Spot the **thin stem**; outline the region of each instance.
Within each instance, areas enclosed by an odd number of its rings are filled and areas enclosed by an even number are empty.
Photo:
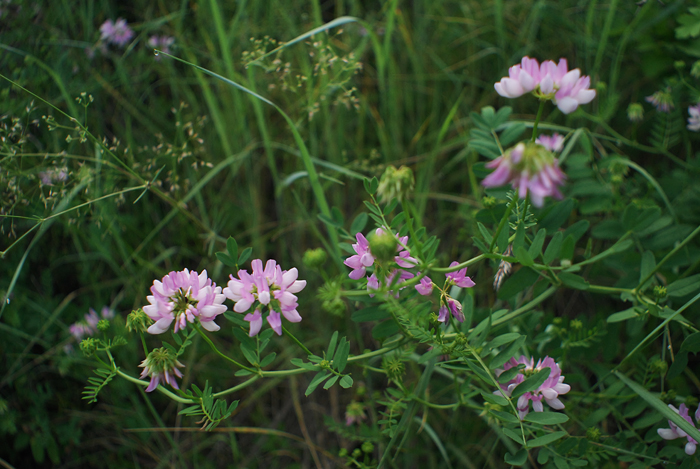
[[[258,374],[258,371],[242,364],[231,358],[219,351],[217,347],[213,343],[209,337],[205,334],[197,324],[193,325],[197,331],[211,347],[213,351],[223,358],[229,361],[235,365],[252,373]]]
[[[212,395],[215,399],[237,391],[243,389],[256,381],[261,377],[258,376],[254,376],[246,381],[238,385],[228,389]]]
[[[492,239],[489,249],[490,252],[492,252],[500,234],[509,218],[511,214],[512,210],[514,206],[517,202],[518,196],[518,192],[516,189],[512,198],[507,207],[506,211],[503,216],[499,223],[497,230]]]
[[[545,100],[541,100],[537,115],[533,126],[533,131],[531,139],[532,142],[535,142],[536,139],[538,134],[537,133],[538,125],[541,119],[546,101]]]
[[[145,338],[142,331],[139,331],[139,333],[141,341],[146,358],[147,357],[149,353],[146,345]]]
[[[303,344],[292,334],[283,326],[282,325],[282,329],[285,335],[286,335],[290,338],[301,348],[308,354],[306,355],[313,355],[313,353]]]

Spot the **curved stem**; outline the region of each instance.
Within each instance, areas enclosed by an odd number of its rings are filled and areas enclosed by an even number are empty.
[[[242,364],[231,358],[219,351],[217,347],[213,343],[209,337],[202,331],[198,324],[194,324],[194,326],[197,331],[211,347],[213,351],[223,358],[229,361],[235,365],[252,373],[258,374],[258,370],[248,367]]]
[[[215,399],[237,391],[243,389],[256,381],[261,377],[258,376],[254,376],[246,381],[238,385],[228,389],[212,395]]]
[[[537,131],[538,125],[541,119],[546,101],[541,99],[540,104],[533,127],[533,131],[531,139],[532,142],[536,142],[535,141],[537,137]]]
[[[186,399],[179,396],[166,389],[161,385],[160,385],[155,389],[175,401],[185,404],[197,404],[198,402],[190,399]],[[118,375],[126,380],[136,384],[144,386],[148,386],[149,382],[138,379],[131,376],[119,370],[119,368],[114,369]]]
[[[308,354],[306,355],[313,355],[313,353],[302,343],[292,334],[283,326],[282,325],[282,330],[286,336],[287,335],[290,338],[301,348]]]

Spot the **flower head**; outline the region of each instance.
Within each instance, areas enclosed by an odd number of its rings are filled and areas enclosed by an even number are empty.
[[[658,111],[668,113],[675,107],[672,100],[671,89],[672,88],[668,87],[664,90],[660,90],[645,98],[645,100],[653,105]]]
[[[641,122],[644,117],[644,113],[643,106],[638,103],[630,103],[627,110],[628,119],[632,122]]]
[[[529,401],[532,400],[534,412],[543,412],[542,399],[553,409],[560,410],[566,406],[559,400],[558,396],[570,392],[570,386],[564,383],[564,376],[561,376],[561,370],[558,364],[548,356],[538,361],[536,365],[533,358],[527,359],[524,355],[516,360],[514,356],[504,365],[503,369],[496,369],[495,373],[498,377],[505,371],[523,364],[523,369],[512,379],[507,383],[501,385],[504,395],[510,397],[517,386],[530,376],[546,368],[550,368],[550,376],[536,390],[524,393],[518,400],[517,407],[521,421],[529,412]],[[493,394],[500,394],[498,390]]]
[[[562,185],[567,176],[559,169],[558,161],[551,152],[542,145],[529,142],[525,143],[521,142],[485,166],[496,169],[481,182],[486,187],[495,187],[510,183],[514,189],[518,189],[519,198],[525,198],[529,191],[532,202],[535,206],[541,207],[545,197],[552,196],[560,199],[563,197],[557,186]]]
[[[419,284],[415,284],[415,288],[418,292],[420,294],[424,296],[428,296],[432,293],[433,287],[433,283],[430,278],[426,276],[421,279]]]
[[[689,115],[687,128],[692,131],[700,131],[700,102],[694,106],[689,106],[688,111]]]
[[[467,267],[454,272],[450,272],[446,274],[446,278],[450,281],[455,285],[462,288],[472,288],[475,284],[470,278],[466,276]],[[450,265],[450,267],[454,267],[460,264],[454,260]]]
[[[294,268],[284,272],[274,259],[268,260],[263,268],[262,260],[256,259],[251,262],[252,270],[252,275],[245,270],[239,270],[237,279],[231,275],[227,286],[223,291],[224,296],[235,302],[234,311],[241,313],[247,313],[255,303],[257,305],[255,311],[246,315],[243,319],[250,323],[250,337],[255,336],[260,330],[262,326],[262,316],[261,307],[266,306],[270,310],[266,320],[279,336],[282,332],[282,326],[280,313],[291,322],[300,322],[302,319],[296,309],[298,305],[297,298],[294,294],[300,292],[306,285],[306,280],[297,280],[298,270]]]
[[[143,362],[138,366],[144,368],[140,376],[142,379],[147,376],[151,377],[150,383],[145,392],[151,392],[161,383],[166,383],[170,385],[175,389],[179,389],[176,379],[176,377],[182,377],[182,373],[177,369],[185,366],[178,361],[174,352],[164,347],[151,351]]]
[[[551,60],[545,61],[540,65],[537,60],[524,56],[520,63],[509,68],[509,76],[503,78],[493,86],[499,95],[509,98],[517,98],[530,91],[541,100],[552,100],[564,114],[568,114],[576,110],[580,104],[586,104],[593,100],[596,94],[595,90],[588,89],[591,79],[587,76],[582,76],[579,68],[569,71],[566,59],[560,59],[558,64]]]
[[[209,331],[216,331],[221,328],[214,322],[217,316],[225,312],[227,308],[222,304],[225,299],[220,288],[208,278],[206,270],[199,274],[195,271],[183,270],[184,271],[171,272],[162,278],[162,281],[155,280],[151,289],[152,295],[146,297],[150,304],[143,307],[143,310],[155,323],[146,330],[152,334],[159,334],[165,332],[175,320],[174,331],[176,333],[198,317],[203,328]]]
[[[669,440],[685,437],[687,438],[687,442],[685,448],[686,455],[692,455],[695,453],[698,442],[689,436],[686,433],[670,420],[668,420],[670,428],[661,428],[657,430],[658,434],[664,439]],[[695,426],[689,414],[689,410],[685,404],[681,404],[680,409],[675,408],[674,406],[669,404],[669,408],[678,414],[691,425]],[[700,423],[700,405],[695,413],[695,420]]]
[[[114,318],[114,311],[105,305],[101,310],[100,317],[93,308],[89,308],[88,313],[84,315],[84,320],[76,322],[69,327],[70,332],[78,341],[82,340],[84,336],[92,336],[97,332],[99,320],[104,319],[108,320]]]
[[[120,47],[124,47],[133,37],[134,33],[127,24],[126,20],[119,18],[115,23],[111,20],[107,20],[100,26],[101,38],[105,42],[114,44]]]

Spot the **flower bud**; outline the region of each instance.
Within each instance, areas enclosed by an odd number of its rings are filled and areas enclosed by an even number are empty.
[[[141,308],[133,311],[127,315],[126,323],[126,327],[129,332],[133,332],[136,331],[141,332],[145,332],[148,328],[153,322],[146,314]]]
[[[374,446],[370,441],[366,441],[362,444],[361,448],[363,452],[368,453],[372,453],[374,450]]]
[[[380,197],[380,202],[385,203],[390,201],[395,198],[402,202],[414,188],[415,182],[413,174],[410,168],[403,166],[398,169],[391,165],[389,165],[384,172],[380,180],[377,192]]]
[[[386,265],[393,261],[397,250],[397,240],[395,236],[389,233],[382,232],[384,233],[372,235],[369,240],[369,245],[370,251],[376,260],[381,264]]]
[[[638,103],[630,103],[627,109],[627,113],[628,119],[632,122],[638,122],[642,121],[644,117],[644,113],[643,106]]]
[[[182,373],[177,369],[185,366],[177,360],[177,356],[175,352],[165,347],[161,347],[150,352],[147,357],[139,366],[144,368],[140,376],[142,379],[147,376],[151,377],[150,383],[145,392],[151,392],[162,382],[169,384],[175,389],[179,389],[175,376],[182,377]]]
[[[309,268],[319,268],[325,263],[327,259],[327,255],[325,251],[321,248],[314,249],[310,249],[305,252],[302,260],[305,266]]]
[[[602,435],[601,430],[596,427],[589,427],[586,432],[586,437],[588,440],[596,442],[600,440]]]
[[[80,348],[83,353],[86,357],[90,357],[97,351],[98,341],[92,338],[87,338],[82,340],[80,344]]]
[[[106,332],[109,328],[110,327],[110,323],[109,321],[105,319],[101,319],[97,324],[97,329],[103,332]]]
[[[657,301],[662,299],[666,297],[667,295],[667,288],[663,286],[658,285],[654,287],[653,292],[654,296],[657,300]]]

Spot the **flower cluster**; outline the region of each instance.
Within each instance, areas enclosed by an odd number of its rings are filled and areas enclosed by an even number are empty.
[[[557,133],[555,133],[550,136],[548,135],[542,135],[538,136],[534,142],[541,145],[551,152],[560,152],[563,148],[564,138],[565,137]]]
[[[675,107],[673,103],[671,92],[671,88],[669,86],[664,90],[660,90],[645,98],[645,100],[653,105],[657,110],[661,112],[668,113]]]
[[[486,165],[489,168],[496,169],[481,182],[486,187],[495,187],[510,183],[514,189],[518,189],[519,198],[525,198],[529,192],[532,203],[536,206],[541,207],[545,197],[550,196],[561,199],[562,195],[558,188],[566,178],[565,174],[560,170],[558,161],[546,146],[556,149],[562,145],[554,134],[552,137],[539,137],[543,144],[529,142],[525,143],[520,143]]]
[[[89,312],[84,317],[84,321],[79,321],[73,324],[69,327],[70,333],[74,336],[77,341],[81,341],[86,336],[93,336],[97,331],[97,325],[101,318],[107,320],[114,318],[114,311],[109,308],[108,306],[103,307],[99,316],[93,308],[89,308]]]
[[[149,327],[147,331],[152,334],[161,334],[169,328],[171,323],[175,320],[174,332],[185,328],[188,322],[192,323],[198,317],[203,328],[209,331],[216,331],[221,328],[214,322],[217,316],[225,312],[227,308],[222,304],[225,299],[220,288],[208,278],[206,270],[199,274],[195,271],[184,270],[177,272],[171,272],[162,278],[162,281],[155,280],[151,289],[152,295],[147,297],[150,304],[143,307],[143,310],[155,323]]]
[[[123,47],[133,38],[134,33],[123,18],[120,18],[115,22],[111,20],[107,20],[100,26],[101,40],[107,43],[111,43],[119,47]]]
[[[439,310],[438,321],[443,323],[447,322],[450,314],[459,322],[464,322],[464,316],[461,303],[447,295],[447,288],[453,285],[462,288],[472,288],[475,284],[470,278],[466,276],[467,268],[463,268],[446,274],[446,284],[441,299],[441,306]],[[455,260],[450,265],[451,268],[460,264]]]
[[[569,114],[576,110],[580,104],[586,104],[593,100],[596,94],[595,90],[588,89],[591,79],[587,76],[582,76],[579,68],[569,71],[566,59],[560,59],[558,64],[551,60],[545,61],[540,65],[536,59],[532,59],[526,56],[517,64],[509,68],[509,76],[503,78],[493,86],[499,95],[509,98],[517,98],[530,91],[541,100],[552,100],[564,114]]]
[[[169,54],[171,53],[170,46],[174,45],[175,38],[168,36],[151,36],[148,41],[149,46],[154,49],[158,49],[165,53]],[[157,56],[155,58],[158,62],[161,57]]]
[[[296,309],[298,305],[297,298],[294,294],[300,292],[306,285],[306,280],[297,280],[298,272],[296,268],[285,271],[272,259],[267,261],[264,268],[261,259],[252,260],[252,275],[245,270],[239,270],[237,279],[231,275],[227,286],[223,291],[223,295],[235,302],[234,311],[241,313],[247,312],[257,303],[253,312],[246,315],[243,320],[250,322],[250,337],[254,336],[260,331],[263,321],[261,306],[267,306],[269,310],[267,321],[272,328],[280,336],[282,332],[282,325],[280,313],[288,320],[295,323],[303,320]]]
[[[517,402],[517,407],[521,421],[529,411],[529,401],[532,400],[534,412],[543,412],[542,399],[552,408],[558,410],[564,409],[564,405],[557,397],[570,392],[570,386],[563,383],[564,377],[558,364],[548,356],[538,361],[535,366],[533,357],[529,359],[522,355],[519,359],[512,358],[505,364],[503,369],[496,369],[495,373],[498,377],[505,371],[520,365],[526,365],[516,376],[507,383],[501,386],[504,394],[510,397],[517,386],[530,376],[546,368],[550,368],[550,375],[539,388],[534,391],[527,392],[520,396]],[[498,390],[493,394],[500,394]]]
[[[688,111],[689,115],[687,128],[692,131],[700,131],[700,102],[694,106],[689,106]]]
[[[364,278],[367,273],[367,269],[383,258],[387,257],[397,264],[402,269],[391,269],[388,274],[381,279],[373,272],[368,278],[367,290],[376,290],[383,286],[392,285],[412,278],[416,275],[406,270],[416,266],[418,261],[410,256],[410,252],[405,248],[408,242],[408,236],[402,236],[386,234],[382,228],[378,228],[373,239],[376,249],[384,251],[389,248],[388,256],[379,253],[373,254],[369,241],[360,232],[356,234],[357,243],[352,245],[356,253],[345,260],[344,264],[354,270],[348,276],[355,281]]]
[[[161,383],[166,383],[170,385],[175,389],[179,389],[176,379],[176,377],[182,377],[182,373],[177,369],[185,366],[178,361],[174,352],[164,347],[151,351],[147,357],[139,366],[144,368],[140,376],[142,379],[147,376],[151,377],[150,383],[145,392],[151,392]]]
[[[670,428],[661,428],[657,430],[658,434],[664,439],[669,440],[686,437],[687,439],[687,443],[685,447],[685,451],[687,455],[692,455],[695,453],[698,442],[689,436],[686,433],[670,420],[668,420]],[[689,410],[685,404],[681,404],[680,409],[678,409],[672,405],[669,404],[669,408],[680,415],[685,420],[692,425],[695,426],[689,415]],[[700,405],[695,413],[695,420],[700,422]]]

